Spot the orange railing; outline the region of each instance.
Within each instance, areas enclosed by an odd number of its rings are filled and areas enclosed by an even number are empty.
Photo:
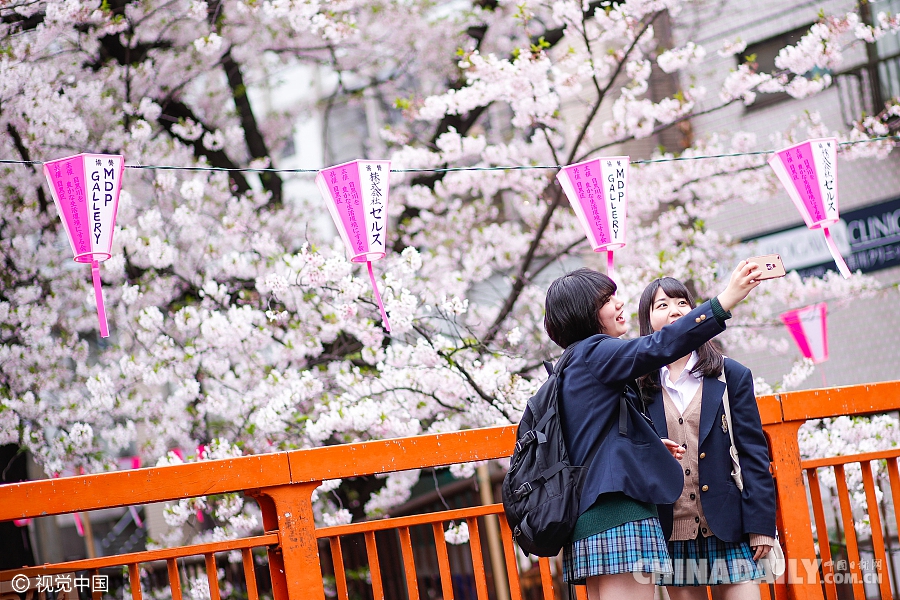
[[[370,579],[366,596],[419,599],[423,558],[414,553],[411,532],[430,531],[441,594],[445,600],[454,598],[454,575],[443,530],[450,521],[466,521],[469,531],[467,570],[474,582],[474,595],[481,600],[496,596],[497,581],[512,600],[523,598],[523,580],[509,528],[499,504],[320,528],[314,525],[311,495],[322,481],[509,457],[514,442],[515,428],[508,426],[144,469],[56,479],[0,486],[0,521],[167,501],[237,491],[255,499],[261,509],[264,535],[238,540],[157,550],[0,572],[0,596],[6,598],[13,576],[26,576],[31,590],[42,575],[56,573],[94,572],[113,565],[127,568],[133,600],[142,600],[140,565],[161,559],[166,562],[173,600],[183,598],[177,559],[199,556],[205,562],[211,600],[220,600],[215,553],[241,551],[249,600],[258,599],[252,549],[266,548],[273,600],[325,599],[323,572],[333,569],[335,592],[341,600],[350,598],[343,551],[347,539],[363,537]],[[900,500],[899,450],[801,461],[797,431],[806,420],[841,415],[864,415],[900,409],[900,381],[758,397],[758,404],[770,445],[779,505],[778,526],[789,564],[787,574],[772,588],[762,585],[763,597],[835,600],[840,597],[865,598],[866,590],[883,598],[892,598],[892,562],[885,545],[898,530],[897,514],[887,515],[887,501],[878,502],[871,462],[886,460],[890,484],[884,488],[884,499]],[[871,536],[873,567],[867,570],[860,565],[861,540],[856,535],[844,465],[861,464]],[[829,539],[826,514],[833,511],[823,500],[818,473],[823,469],[833,469],[842,528],[839,539]],[[502,546],[499,561],[485,560],[481,542],[489,519],[498,524]],[[552,576],[551,560],[542,559],[535,574],[539,574],[538,593],[546,600],[562,595]],[[403,574],[402,588],[385,588],[384,572],[399,568]],[[384,544],[399,546],[398,565],[384,565]],[[847,567],[834,566],[832,548],[846,548]]]

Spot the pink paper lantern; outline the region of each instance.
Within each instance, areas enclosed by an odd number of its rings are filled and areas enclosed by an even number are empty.
[[[70,242],[75,262],[90,263],[97,307],[101,337],[108,337],[108,326],[99,271],[99,263],[111,258],[111,249],[124,168],[124,157],[120,155],[81,154],[44,163],[43,170],[51,189],[51,193]]]
[[[809,358],[816,364],[826,361],[829,355],[827,332],[827,303],[820,303],[786,312],[780,315],[781,320],[785,324],[805,358]]]
[[[630,159],[626,156],[595,159],[567,166],[560,170],[557,177],[584,230],[594,252],[606,251],[607,255],[607,274],[612,278],[614,274],[614,251],[623,248],[626,244],[627,183]]]
[[[389,191],[390,161],[356,160],[321,170],[316,177],[316,183],[328,207],[329,211],[347,249],[352,262],[365,263],[386,331],[390,332],[390,326],[376,282],[371,262],[381,259],[386,255],[387,223],[387,206]]]
[[[833,138],[810,140],[776,152],[768,161],[804,219],[808,229],[822,229],[829,249],[843,278],[850,278],[850,271],[832,238],[828,227],[839,221],[836,173],[836,160],[837,140]]]

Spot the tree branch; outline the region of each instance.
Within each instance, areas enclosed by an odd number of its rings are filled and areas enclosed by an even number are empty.
[[[514,279],[512,288],[494,322],[488,330],[483,341],[485,345],[489,344],[497,335],[502,324],[512,311],[528,280],[528,272],[548,226],[556,209],[561,204],[563,193],[554,179],[544,190],[542,197],[555,188],[554,197],[544,214]],[[593,120],[600,108],[601,104],[637,43],[661,12],[657,12],[646,22],[623,56],[606,87],[601,90],[580,130],[570,151],[566,164],[571,163]]]
[[[174,125],[182,121],[190,120],[200,124],[205,132],[211,131],[193,112],[186,104],[170,97],[159,101],[163,109],[163,115],[160,119],[160,122],[170,135],[193,147],[195,156],[206,156],[212,166],[229,169],[235,169],[239,168],[223,150],[209,150],[203,145],[201,136],[194,140],[187,140],[173,131]],[[243,194],[249,192],[251,188],[241,171],[230,171],[229,176],[236,187],[238,193]]]
[[[26,147],[20,134],[12,123],[7,123],[7,131],[12,139],[14,145],[22,160],[26,161],[30,161],[30,154],[27,147]],[[37,196],[40,209],[42,213],[46,213],[48,208],[48,202],[43,187],[39,186],[37,189]],[[33,164],[28,166],[34,174],[37,171]]]
[[[240,119],[248,149],[252,158],[257,159],[269,158],[270,154],[265,141],[261,133],[249,99],[240,66],[234,59],[229,48],[221,58],[221,63],[227,78]],[[283,195],[282,178],[276,173],[272,172],[264,172],[259,174],[260,180],[263,186],[271,195],[269,206],[282,204]]]

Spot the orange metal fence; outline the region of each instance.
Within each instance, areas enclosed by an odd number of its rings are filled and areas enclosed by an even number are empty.
[[[343,600],[350,597],[343,556],[343,539],[362,536],[368,561],[371,597],[420,597],[421,558],[414,556],[411,532],[430,528],[443,599],[451,600],[455,593],[444,528],[449,521],[467,522],[470,538],[468,546],[475,597],[484,600],[494,595],[488,583],[488,565],[493,579],[502,579],[511,600],[523,599],[523,579],[532,575],[521,573],[509,528],[499,504],[320,528],[315,527],[311,498],[313,491],[325,480],[435,467],[509,457],[514,443],[515,427],[507,426],[178,465],[22,483],[0,486],[0,521],[167,501],[237,491],[255,499],[261,509],[264,535],[238,540],[157,550],[0,572],[0,598],[17,597],[10,586],[17,575],[32,596],[42,576],[91,572],[110,566],[127,567],[133,600],[142,600],[140,564],[164,559],[174,600],[183,598],[177,560],[186,557],[203,557],[211,600],[220,600],[215,553],[241,551],[249,600],[258,599],[252,548],[266,548],[273,600],[325,599],[322,559],[334,566],[335,593]],[[806,420],[842,415],[864,415],[900,409],[899,381],[758,397],[760,411],[770,444],[779,505],[778,526],[789,569],[772,590],[777,599],[865,598],[866,590],[889,599],[894,581],[891,545],[898,529],[897,513],[889,515],[887,497],[900,500],[899,450],[802,461],[796,432]],[[845,469],[851,463],[862,469],[868,521],[871,527],[872,568],[862,565],[860,540],[856,533]],[[819,473],[833,469],[842,530],[837,540],[829,538]],[[482,554],[482,535],[487,518],[499,520],[503,565],[489,563]],[[547,600],[557,597],[549,559],[541,559],[538,570],[540,596]],[[382,574],[388,568],[401,568],[406,582],[401,591],[387,592]],[[398,546],[401,565],[384,565],[380,556],[387,535]],[[889,485],[879,487],[872,470],[873,461],[885,461]],[[833,560],[833,548],[846,555],[846,567]],[[879,503],[876,487],[885,495]],[[320,556],[320,548],[327,548],[327,556]],[[771,590],[763,585],[764,598]],[[95,600],[103,593],[94,589]]]

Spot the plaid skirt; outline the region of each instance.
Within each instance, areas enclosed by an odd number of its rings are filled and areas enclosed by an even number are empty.
[[[663,575],[672,573],[672,568],[666,543],[658,518],[654,517],[625,523],[621,525],[566,545],[563,552],[563,574],[565,582],[584,586],[586,578],[599,575],[607,575],[623,573],[641,573]],[[648,583],[654,580],[647,576]]]
[[[738,583],[744,581],[761,579],[765,577],[765,569],[753,559],[754,552],[747,541],[735,542],[726,542],[713,535],[684,541],[669,541],[668,547],[672,560],[674,572],[659,578],[659,585],[674,586],[702,586]]]

